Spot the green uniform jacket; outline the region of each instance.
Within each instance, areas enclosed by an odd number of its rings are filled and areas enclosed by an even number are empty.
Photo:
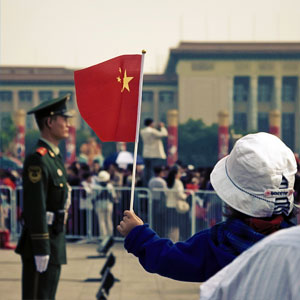
[[[23,259],[32,259],[36,255],[50,255],[50,263],[55,264],[66,264],[66,244],[64,231],[57,234],[52,226],[47,224],[46,211],[55,212],[59,210],[64,210],[68,196],[67,175],[62,161],[59,155],[57,157],[47,144],[39,140],[35,152],[27,156],[24,163],[23,176],[23,207],[24,225],[20,239],[17,247],[16,252],[22,255]]]

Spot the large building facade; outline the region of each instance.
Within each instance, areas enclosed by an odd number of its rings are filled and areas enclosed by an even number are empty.
[[[281,115],[280,136],[296,152],[300,153],[300,98],[299,94],[300,80],[300,43],[181,43],[178,48],[171,49],[167,66],[166,73],[176,73],[178,82],[178,99],[179,121],[184,122],[190,118],[201,119],[208,125],[217,122],[218,111],[225,110],[229,111],[230,124],[239,132],[269,131],[269,112],[277,109]]]
[[[184,123],[189,119],[201,119],[208,125],[217,122],[219,110],[227,110],[229,114],[230,124],[239,132],[269,131],[269,112],[277,109],[281,114],[280,134],[282,139],[296,152],[300,153],[300,43],[188,43],[182,42],[177,48],[171,49],[164,74],[145,74],[144,79],[141,124],[146,117],[152,117],[156,122],[161,121],[166,122],[166,112],[171,109],[178,109],[180,123]],[[4,120],[6,116],[19,109],[28,110],[41,101],[67,93],[71,94],[70,106],[77,111],[73,74],[73,70],[62,68],[21,67],[7,67],[0,68],[0,119]],[[77,112],[77,128],[88,127]],[[35,127],[33,117],[28,115],[26,127],[31,128]]]

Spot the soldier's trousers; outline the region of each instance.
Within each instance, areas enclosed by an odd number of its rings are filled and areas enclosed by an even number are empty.
[[[47,270],[42,273],[36,272],[36,267],[34,261],[28,260],[23,259],[22,262],[23,266],[22,273],[22,300],[29,299],[45,299],[54,300],[58,284],[61,271],[61,265],[49,264]]]

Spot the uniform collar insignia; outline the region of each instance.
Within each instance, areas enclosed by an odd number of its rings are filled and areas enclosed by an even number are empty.
[[[50,156],[53,158],[55,157],[55,155],[53,151],[50,150],[48,151]]]

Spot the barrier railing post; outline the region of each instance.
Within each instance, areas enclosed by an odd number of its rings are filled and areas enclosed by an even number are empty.
[[[196,200],[195,202],[196,198],[195,199],[196,195],[194,192],[192,195],[192,199],[191,216],[191,236],[195,234],[196,232],[196,213],[195,206]]]
[[[87,211],[86,209],[87,215],[86,221],[87,235],[87,239],[90,241],[92,238],[92,207],[92,194],[88,194],[87,199]]]
[[[199,230],[211,227],[214,223],[223,221],[224,217],[221,210],[224,205],[220,198],[212,191],[195,190],[191,197],[189,213],[180,215],[183,221],[182,239],[186,239],[194,234]],[[93,205],[93,200],[97,198],[98,189],[94,189],[88,195],[81,193],[82,187],[73,187],[71,188],[78,193],[72,193],[72,209],[69,215],[70,219],[68,225],[68,238],[85,239],[89,241],[100,236],[97,229],[100,227],[96,205]],[[152,191],[147,188],[136,188],[135,213],[146,222],[163,237],[168,237],[167,231],[170,226],[169,222],[173,216],[168,214],[170,213],[166,204],[163,206],[158,205],[159,198],[155,199],[155,193],[162,193],[167,198],[175,192],[169,189],[156,189]],[[18,218],[18,207],[22,208],[22,187],[19,187],[14,191],[2,186],[2,194],[6,195],[10,201],[10,215],[8,228],[11,230],[12,239],[17,239],[20,233],[20,226]],[[128,208],[128,197],[129,187],[115,187],[115,198],[112,214],[114,237],[117,240],[123,240],[115,228],[119,223],[123,216],[123,211]],[[202,210],[199,215],[197,205],[200,205]],[[84,198],[82,204],[80,200],[81,196]],[[201,203],[197,200],[200,196]]]
[[[152,202],[152,194],[150,190],[148,190],[148,205],[149,209],[148,210],[148,215],[149,225],[152,229],[153,227],[153,217]]]
[[[17,217],[16,201],[17,197],[16,196],[17,191],[16,189],[14,190],[10,190],[11,196],[11,205],[10,207],[11,211],[10,215],[11,231],[11,236],[12,240],[18,239],[17,238],[17,221],[18,215]]]

